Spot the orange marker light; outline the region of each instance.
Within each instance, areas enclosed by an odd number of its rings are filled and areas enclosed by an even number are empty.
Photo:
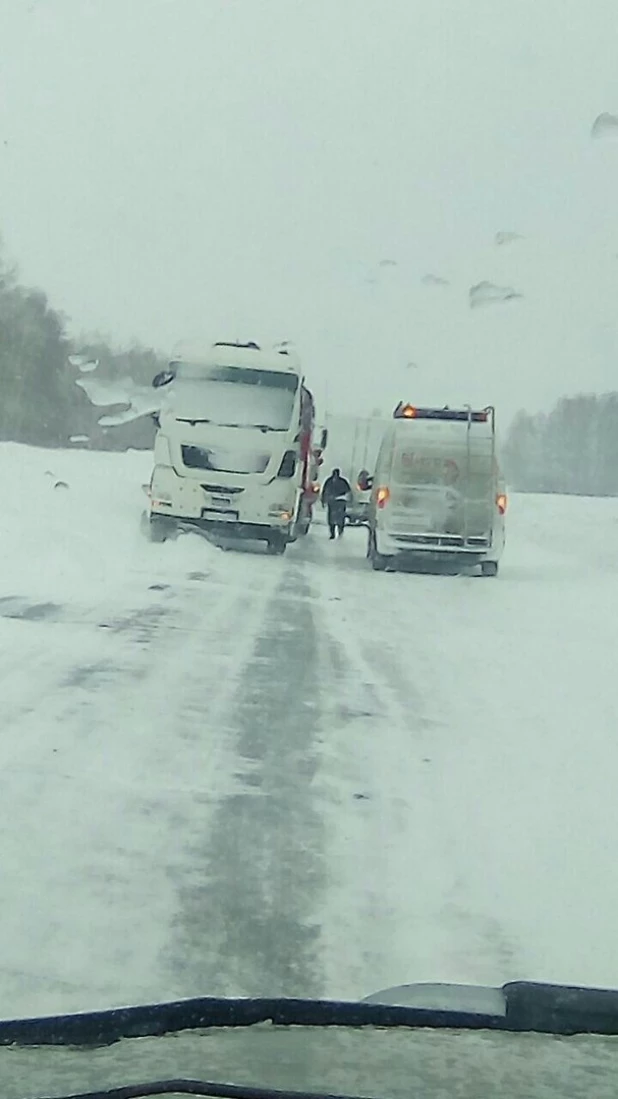
[[[414,418],[416,415],[416,408],[410,404],[404,406],[401,410],[401,415],[406,418]]]
[[[500,515],[504,515],[506,513],[508,504],[508,499],[506,494],[498,494],[496,498],[496,502],[498,510]]]
[[[390,497],[390,491],[387,486],[382,486],[378,488],[377,493],[376,500],[378,508],[383,509],[387,502]]]

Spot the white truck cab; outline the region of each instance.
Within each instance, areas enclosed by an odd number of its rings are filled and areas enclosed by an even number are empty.
[[[154,467],[149,490],[150,503],[149,526],[151,539],[161,541],[175,528],[197,527],[226,535],[265,541],[272,553],[283,553],[288,543],[308,529],[311,502],[308,486],[314,416],[313,398],[306,387],[297,355],[286,350],[263,351],[254,343],[243,345],[218,343],[200,355],[176,359],[152,383],[163,391],[154,450]]]
[[[454,568],[479,565],[484,576],[496,576],[505,542],[506,489],[496,454],[495,413],[493,407],[481,409],[420,408],[400,401],[382,440],[371,485],[368,550],[373,568],[377,570],[393,569],[405,559],[438,563]]]

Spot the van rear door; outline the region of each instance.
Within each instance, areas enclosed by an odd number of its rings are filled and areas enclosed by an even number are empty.
[[[389,524],[393,532],[450,535],[466,540],[470,537],[490,538],[493,518],[493,503],[495,495],[492,455],[490,447],[470,448],[453,445],[457,440],[439,440],[435,438],[430,446],[426,440],[423,447],[407,445],[396,453],[392,473]]]
[[[393,465],[390,495],[390,527],[403,532],[423,533],[446,532],[453,526],[461,495],[455,487],[461,473],[453,458],[445,458],[443,454],[407,446],[396,453]]]

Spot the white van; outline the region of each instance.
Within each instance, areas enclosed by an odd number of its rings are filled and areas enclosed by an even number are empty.
[[[434,562],[456,568],[479,564],[484,576],[496,576],[505,541],[506,490],[499,468],[496,452],[495,413],[492,407],[481,409],[420,408],[400,402],[383,437],[373,478],[369,522],[368,555],[375,570],[393,569],[407,558]]]

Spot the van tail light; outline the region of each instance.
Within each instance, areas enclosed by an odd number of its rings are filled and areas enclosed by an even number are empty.
[[[507,509],[508,503],[508,499],[506,494],[502,493],[497,495],[496,500],[496,504],[500,515],[505,515]]]
[[[387,486],[382,486],[378,488],[376,497],[377,507],[381,509],[384,508],[390,497],[390,491]]]

